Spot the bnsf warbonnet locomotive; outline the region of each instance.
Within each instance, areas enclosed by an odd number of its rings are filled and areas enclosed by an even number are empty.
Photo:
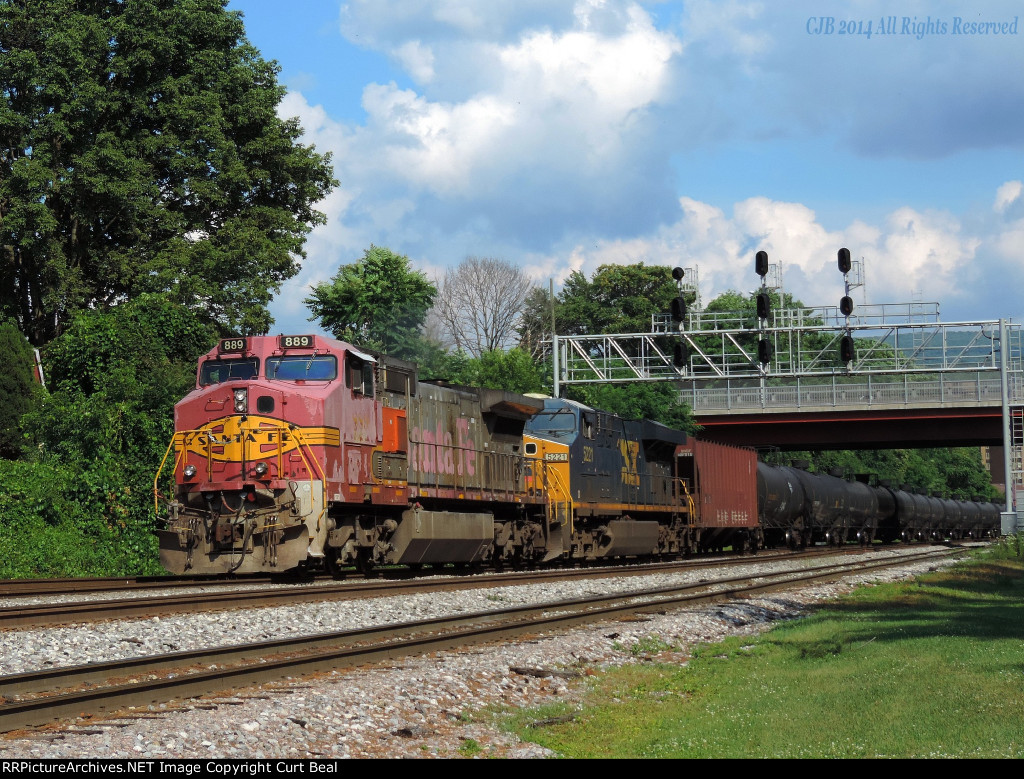
[[[226,338],[199,361],[196,388],[175,407],[175,435],[164,464],[173,463],[175,494],[169,501],[166,526],[158,532],[163,566],[177,573],[281,572],[314,567],[444,564],[517,564],[685,554],[729,545],[754,551],[760,546],[895,537],[900,526],[922,537],[993,533],[998,529],[998,506],[971,503],[969,531],[961,520],[940,519],[929,502],[919,505],[906,493],[866,488],[889,496],[865,510],[848,511],[847,482],[768,468],[749,450],[701,441],[651,421],[633,422],[565,400],[419,382],[415,365],[320,336]]]

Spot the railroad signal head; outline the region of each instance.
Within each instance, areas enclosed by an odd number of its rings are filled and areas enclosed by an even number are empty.
[[[689,350],[686,344],[682,342],[674,344],[673,362],[676,367],[686,367],[689,361]]]
[[[756,305],[757,315],[759,319],[768,319],[770,312],[770,298],[767,292],[757,293],[756,300]]]
[[[838,252],[838,266],[840,271],[844,274],[849,273],[852,267],[851,255],[848,248],[841,248]]]
[[[672,271],[672,276],[674,280],[679,281],[683,279],[684,275],[684,269],[680,267],[675,267]]]
[[[848,335],[844,335],[840,341],[840,358],[843,363],[849,363],[854,361],[855,357],[855,350],[854,339]]]
[[[681,295],[672,300],[671,305],[671,315],[674,321],[678,322],[682,322],[685,318],[687,310],[686,301]]]
[[[852,298],[849,296],[843,296],[840,302],[840,311],[845,316],[849,316],[852,312],[854,308],[854,304]]]
[[[762,365],[766,365],[770,363],[772,355],[772,348],[771,343],[767,340],[760,340],[758,343],[758,357],[759,361]]]
[[[768,256],[766,251],[761,250],[756,253],[755,258],[755,270],[757,274],[762,277],[766,276],[768,272]]]

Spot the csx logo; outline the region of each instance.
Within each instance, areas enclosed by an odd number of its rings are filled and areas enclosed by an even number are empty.
[[[620,452],[623,458],[622,477],[622,483],[631,486],[640,486],[640,477],[638,472],[637,463],[639,448],[639,443],[635,441],[628,441],[622,438],[619,442]]]

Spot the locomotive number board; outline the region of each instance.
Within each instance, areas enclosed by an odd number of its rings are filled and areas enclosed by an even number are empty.
[[[241,353],[247,351],[247,338],[236,337],[232,338],[223,339],[219,342],[218,351],[232,353]]]
[[[292,348],[312,348],[314,345],[314,336],[310,335],[282,335],[278,337],[279,344],[279,348],[283,349]]]

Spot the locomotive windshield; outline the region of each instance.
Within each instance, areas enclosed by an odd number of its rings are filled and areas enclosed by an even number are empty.
[[[202,364],[200,370],[199,382],[200,386],[207,386],[231,380],[247,380],[257,377],[259,370],[259,362],[257,358],[248,358],[216,359],[207,361]]]
[[[271,357],[266,360],[266,379],[330,381],[337,378],[337,358],[332,355],[315,355],[309,356],[296,355],[292,356]]]
[[[555,411],[544,411],[532,417],[527,424],[527,429],[534,433],[541,433],[555,437],[570,436],[576,432],[576,414],[568,408],[562,408]]]

